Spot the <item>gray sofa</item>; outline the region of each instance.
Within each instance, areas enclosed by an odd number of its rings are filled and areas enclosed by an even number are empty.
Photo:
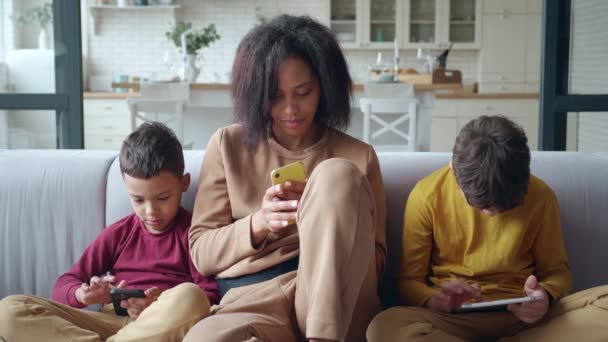
[[[56,279],[74,263],[85,248],[105,226],[130,213],[131,209],[118,167],[117,153],[113,151],[81,151],[77,150],[45,151],[0,151],[0,298],[10,294],[22,293],[49,296]],[[608,283],[608,275],[604,264],[608,256],[608,153],[536,152],[532,158],[532,171],[546,181],[556,192],[560,203],[563,231],[576,290]],[[404,206],[409,192],[419,179],[448,163],[450,157],[448,153],[379,153],[388,201],[387,239],[388,243],[387,272],[380,291],[386,305],[396,304],[396,283],[399,260]],[[204,151],[186,151],[186,168],[193,176],[192,186],[183,198],[183,206],[192,209]]]

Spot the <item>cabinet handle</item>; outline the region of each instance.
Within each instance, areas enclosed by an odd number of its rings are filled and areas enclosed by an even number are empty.
[[[112,107],[110,106],[106,106],[108,107],[104,107],[104,110],[111,111],[112,109]]]
[[[495,109],[491,106],[486,106],[485,109],[487,111],[492,111]]]
[[[497,77],[499,81],[500,80],[505,80],[505,77],[501,75]]]
[[[104,138],[104,142],[112,142],[112,138]]]
[[[106,130],[110,130],[114,127],[110,125],[106,125],[102,127],[104,128],[102,129]]]

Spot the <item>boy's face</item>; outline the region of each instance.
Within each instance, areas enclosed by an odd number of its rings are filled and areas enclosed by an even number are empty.
[[[148,231],[154,234],[159,234],[166,230],[175,217],[180,207],[181,199],[181,194],[187,190],[190,183],[190,175],[187,173],[181,178],[168,171],[161,171],[159,175],[151,177],[147,179],[133,177],[126,174],[123,175],[123,179],[127,188],[133,209]]]

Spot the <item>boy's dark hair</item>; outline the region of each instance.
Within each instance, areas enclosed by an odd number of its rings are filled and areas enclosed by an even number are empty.
[[[471,121],[462,128],[457,138],[453,149],[452,166],[456,179],[468,202],[471,206],[482,209],[493,208],[502,211],[511,209],[522,203],[527,192],[530,175],[530,153],[525,133],[521,127],[503,116],[482,116]]]
[[[137,127],[124,141],[121,148],[119,157],[121,174],[126,174],[132,177],[148,179],[148,178],[159,175],[161,171],[168,171],[182,178],[184,171],[184,160],[182,146],[173,131],[163,124],[158,122],[146,122]]]
[[[303,59],[311,68],[319,82],[320,90],[320,103],[314,120],[322,127],[329,127],[342,130],[347,128],[350,122],[350,103],[352,88],[352,83],[347,64],[339,44],[331,32],[323,25],[307,16],[299,16],[281,15],[266,24],[254,28],[240,41],[232,71],[232,93],[236,121],[241,123],[245,129],[247,147],[254,148],[260,140],[264,139],[271,125],[272,120],[270,111],[278,86],[278,72],[280,64],[289,57],[297,57]]]

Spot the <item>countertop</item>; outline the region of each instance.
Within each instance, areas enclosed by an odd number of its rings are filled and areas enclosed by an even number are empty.
[[[462,84],[415,84],[413,88],[417,91],[434,91],[436,99],[533,99],[538,98],[538,93],[481,93],[463,92],[459,90],[463,89]],[[105,92],[84,92],[83,97],[86,99],[124,99],[132,97],[139,97],[139,93],[136,91],[132,92],[121,93]],[[190,85],[192,90],[203,90],[226,91],[230,91],[230,85],[225,83],[194,83]],[[129,88],[134,90],[138,90],[138,83],[117,83],[113,86],[121,88]],[[356,92],[363,91],[363,84],[355,83],[352,89]]]

